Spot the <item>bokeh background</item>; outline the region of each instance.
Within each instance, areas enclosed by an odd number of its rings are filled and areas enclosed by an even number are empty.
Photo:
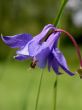
[[[7,46],[3,43],[1,39],[0,40],[0,110],[34,110],[35,106],[38,89],[40,79],[41,71],[40,69],[36,67],[36,69],[31,69],[29,65],[30,65],[30,61],[26,60],[26,61],[19,62],[21,61],[16,61],[13,57],[15,54],[16,49],[12,49]],[[34,36],[38,34],[44,26],[45,25],[49,23],[53,23],[54,19],[55,18],[60,7],[61,1],[63,0],[10,0],[0,0],[0,34],[7,35],[13,35],[21,33],[30,33]],[[71,77],[65,73],[61,70],[64,74],[63,75],[58,77],[57,98],[57,110],[82,110],[82,79],[80,79],[78,74],[73,77]],[[82,54],[82,0],[69,0],[61,17],[58,27],[60,27],[66,30],[72,34],[75,38],[80,47]],[[52,69],[50,73],[48,71],[46,67],[44,70],[44,75],[42,81],[41,91],[40,96],[38,107],[38,110],[54,110],[54,106],[55,102],[54,103],[55,95],[55,91],[53,85],[54,87],[55,77],[56,77]],[[60,43],[60,49],[64,54],[67,60],[67,62],[71,71],[76,71],[79,67],[79,63],[75,50],[69,38],[64,35],[62,35]]]

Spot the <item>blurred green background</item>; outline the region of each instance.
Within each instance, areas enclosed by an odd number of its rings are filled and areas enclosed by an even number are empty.
[[[36,98],[40,79],[41,71],[40,69],[36,67],[36,69],[32,69],[29,67],[30,63],[31,62],[27,60],[22,62],[14,60],[12,55],[15,55],[15,49],[12,49],[5,45],[0,38],[0,110],[34,110],[35,108]],[[59,8],[61,3],[61,0],[13,0],[0,0],[0,34],[7,35],[13,35],[21,33],[30,33],[34,36],[38,34],[44,26],[45,25],[49,23],[53,23],[54,17],[56,17]],[[57,110],[82,110],[82,80],[78,77],[80,76],[76,75],[73,77],[71,77],[65,73],[61,76],[58,77],[57,101]],[[59,26],[60,27],[68,31],[74,36],[80,47],[82,53],[82,23],[82,1],[80,0],[69,0],[69,2],[66,7],[64,11],[60,21]],[[54,94],[55,92],[53,86],[54,86],[55,78],[56,77],[52,69],[50,73],[48,72],[47,67],[44,71],[44,74],[42,82],[41,91],[38,108],[38,110],[54,110]],[[77,71],[75,70],[79,68],[79,63],[76,54],[75,49],[69,39],[64,34],[61,39],[60,48],[64,54],[67,60],[67,62],[71,71]]]

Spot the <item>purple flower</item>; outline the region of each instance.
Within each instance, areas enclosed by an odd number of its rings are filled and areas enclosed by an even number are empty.
[[[75,74],[69,71],[71,70],[69,70],[65,59],[63,55],[57,47],[58,40],[61,34],[61,32],[54,32],[55,28],[56,29],[52,24],[49,24],[45,26],[41,32],[41,33],[32,38],[32,35],[28,34],[20,34],[13,36],[1,36],[2,40],[9,46],[12,48],[19,48],[19,50],[17,50],[16,54],[15,59],[22,60],[24,60],[30,58],[33,60],[33,64],[32,65],[36,63],[37,63],[37,65],[41,68],[45,68],[46,64],[48,64],[48,68],[49,72],[51,67],[52,67],[56,74],[60,74],[59,70],[59,66],[60,67],[67,73],[72,76],[73,75]]]

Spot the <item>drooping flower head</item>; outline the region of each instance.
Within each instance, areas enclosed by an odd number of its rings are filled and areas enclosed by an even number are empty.
[[[43,29],[40,34],[39,34],[34,37],[31,36],[33,35],[27,34],[20,34],[12,36],[1,36],[2,40],[9,46],[12,48],[18,48],[20,49],[16,51],[16,54],[18,55],[14,56],[15,59],[20,60],[24,60],[29,58],[32,59],[32,63],[31,66],[34,67],[35,67],[36,63],[40,68],[45,68],[46,64],[48,64],[48,70],[50,71],[51,66],[57,75],[62,74],[59,71],[59,67],[60,67],[67,73],[72,76],[75,74],[70,71],[68,67],[64,56],[61,52],[57,47],[58,41],[60,37],[61,33],[62,32],[66,33],[69,36],[76,48],[80,62],[81,67],[82,66],[82,62],[81,58],[80,51],[77,44],[72,36],[67,32],[61,29],[59,29],[55,28],[52,24],[47,24],[49,25],[46,25]]]

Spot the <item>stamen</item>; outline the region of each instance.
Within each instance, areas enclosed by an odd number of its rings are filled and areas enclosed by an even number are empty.
[[[30,67],[34,69],[35,68],[38,61],[37,61],[35,57],[32,59],[31,65],[30,63]]]
[[[56,29],[55,32],[64,32],[70,39],[73,43],[76,49],[78,57],[80,62],[80,66],[82,67],[82,60],[80,50],[78,45],[72,35],[68,32],[62,29]]]

